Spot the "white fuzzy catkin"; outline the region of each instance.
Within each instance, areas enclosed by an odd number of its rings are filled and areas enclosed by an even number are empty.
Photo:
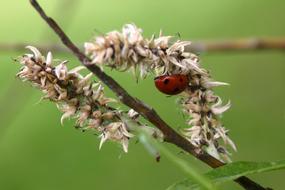
[[[105,141],[108,140],[116,141],[122,145],[124,151],[127,152],[129,140],[134,135],[129,132],[129,126],[121,119],[122,115],[120,110],[114,109],[108,106],[108,103],[115,101],[113,99],[105,97],[102,84],[91,81],[91,74],[84,76],[79,73],[84,67],[80,66],[71,70],[67,70],[66,61],[60,62],[57,66],[53,66],[55,62],[50,51],[45,59],[36,47],[27,46],[34,54],[27,54],[19,58],[19,61],[23,66],[17,76],[24,81],[28,81],[38,88],[45,94],[44,98],[56,103],[58,107],[63,113],[61,120],[61,124],[67,118],[76,118],[76,127],[77,127],[83,130],[93,130],[101,134],[98,136],[101,137],[100,148]]]
[[[85,43],[85,52],[91,59],[93,64],[99,65],[103,68],[104,65],[114,68],[120,71],[132,70],[137,78],[138,74],[144,79],[151,71],[157,75],[174,74],[180,74],[187,75],[189,79],[189,85],[182,94],[181,103],[184,111],[189,115],[189,119],[187,123],[189,126],[182,131],[183,135],[193,144],[198,147],[204,149],[220,160],[229,161],[228,152],[225,147],[221,144],[220,138],[224,144],[229,145],[236,151],[236,148],[233,142],[228,136],[228,131],[224,128],[219,119],[222,114],[230,108],[230,103],[223,105],[221,98],[214,94],[212,88],[218,86],[227,85],[227,83],[213,81],[206,69],[200,67],[198,56],[190,52],[185,51],[185,47],[192,44],[188,41],[179,41],[171,42],[172,36],[163,36],[161,33],[156,39],[154,35],[149,39],[142,37],[142,30],[133,24],[128,24],[123,27],[122,32],[117,31],[113,31],[103,36],[96,37],[94,41]]]

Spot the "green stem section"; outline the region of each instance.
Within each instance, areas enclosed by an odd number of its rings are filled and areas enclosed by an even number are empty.
[[[184,161],[185,160],[181,159],[171,152],[166,148],[156,141],[152,139],[149,135],[144,132],[142,131],[144,130],[139,130],[140,132],[139,136],[141,140],[141,141],[145,141],[149,142],[153,145],[166,157],[170,160],[179,168],[188,175],[188,177],[200,185],[203,189],[212,190],[217,190],[215,186],[205,177],[198,172],[193,165]]]
[[[139,137],[140,141],[151,154],[155,155],[156,151],[156,149],[158,150],[171,161],[179,168],[185,173],[189,176],[188,177],[198,184],[204,189],[209,190],[217,190],[217,189],[211,181],[207,178],[198,172],[195,168],[195,166],[191,165],[192,164],[186,162],[182,159],[168,150],[168,149],[161,145],[162,144],[158,142],[158,139],[155,140],[148,131],[147,131],[142,127],[137,124],[139,123],[134,122],[126,117],[123,116],[121,119],[130,127],[132,131],[137,133],[136,135]]]

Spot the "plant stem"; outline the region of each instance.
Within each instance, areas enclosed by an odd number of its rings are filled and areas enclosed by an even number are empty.
[[[240,39],[224,40],[220,40],[204,42],[193,42],[193,45],[188,47],[186,51],[198,52],[215,53],[229,51],[233,52],[246,51],[267,50],[277,50],[284,51],[285,49],[285,37],[280,37],[276,38],[250,38]]]
[[[258,51],[265,50],[276,50],[285,51],[285,37],[269,38],[254,38],[234,39],[224,40],[202,41],[194,41],[191,46],[186,47],[186,51],[192,52],[205,53],[213,53],[236,52]],[[58,44],[53,43],[43,44],[40,43],[36,44],[31,44],[40,49],[50,51],[67,53],[67,49],[62,46]],[[21,51],[24,47],[29,45],[24,43],[0,43],[0,50],[3,51],[11,50],[14,51]]]

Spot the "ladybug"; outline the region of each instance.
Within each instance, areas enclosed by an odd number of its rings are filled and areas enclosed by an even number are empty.
[[[155,85],[158,90],[163,93],[170,95],[175,95],[180,93],[185,90],[189,83],[189,80],[187,75],[175,74],[171,75],[164,75],[154,78]]]

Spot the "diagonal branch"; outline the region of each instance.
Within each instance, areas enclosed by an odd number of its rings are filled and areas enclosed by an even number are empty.
[[[96,65],[91,63],[90,59],[83,53],[79,49],[68,37],[55,21],[51,18],[46,15],[44,11],[41,7],[36,0],[30,0],[31,3],[40,15],[54,31],[59,37],[64,45],[68,47],[84,66],[86,67],[114,92],[120,100],[123,103],[136,111],[144,117],[160,130],[164,135],[165,139],[164,140],[177,146],[214,168],[224,165],[225,164],[213,157],[202,150],[199,150],[187,140],[180,135],[174,130],[164,121],[160,117],[153,108],[150,107],[138,99],[133,97],[119,84],[112,78],[106,74]],[[258,184],[246,177],[241,177],[235,180],[238,183],[246,189],[251,190],[267,190],[264,188]]]

